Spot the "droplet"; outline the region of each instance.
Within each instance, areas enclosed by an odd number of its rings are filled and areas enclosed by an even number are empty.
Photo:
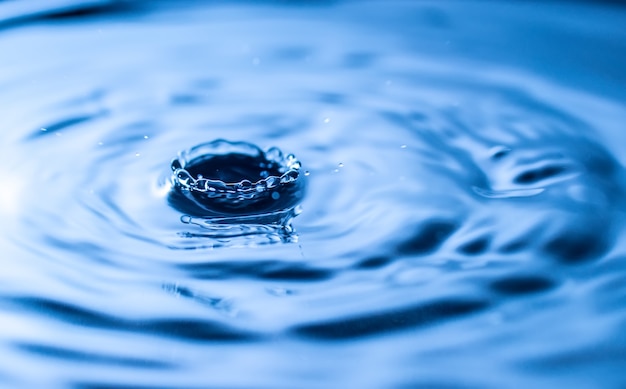
[[[290,171],[281,176],[280,181],[282,183],[289,183],[294,181],[298,179],[299,174],[298,172],[294,170],[290,170]]]
[[[260,193],[265,191],[267,189],[267,185],[265,181],[259,181],[256,185],[255,187],[256,191]]]
[[[243,179],[238,185],[241,190],[246,191],[250,190],[252,187],[252,183],[248,180]]]
[[[323,120],[325,124],[326,124],[330,123],[331,119],[327,117],[325,118],[323,119],[325,120]]]
[[[270,147],[265,153],[266,158],[271,161],[279,161],[283,159],[283,154],[281,150],[275,147]]]
[[[266,178],[266,184],[268,188],[273,188],[277,186],[280,183],[280,179],[274,176],[273,176]]]
[[[195,186],[204,190],[208,190],[209,184],[207,179],[204,179],[200,178],[195,181]]]

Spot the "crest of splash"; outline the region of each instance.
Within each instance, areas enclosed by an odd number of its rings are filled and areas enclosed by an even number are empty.
[[[304,176],[301,172],[301,164],[293,154],[284,154],[276,146],[264,151],[255,145],[245,142],[234,142],[218,139],[183,151],[171,162],[171,189],[167,199],[170,205],[185,214],[181,217],[181,222],[200,228],[194,232],[186,232],[182,235],[186,237],[206,237],[218,239],[264,235],[271,241],[292,241],[296,238],[290,221],[301,212],[299,204],[304,196],[306,184]]]

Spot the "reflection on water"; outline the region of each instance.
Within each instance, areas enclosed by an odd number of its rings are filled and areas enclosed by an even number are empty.
[[[22,2],[0,2],[0,115],[2,165],[0,173],[1,352],[0,387],[135,387],[168,388],[245,387],[624,387],[626,267],[624,263],[625,121],[626,11],[615,5],[429,2],[193,3],[58,0],[35,6]]]

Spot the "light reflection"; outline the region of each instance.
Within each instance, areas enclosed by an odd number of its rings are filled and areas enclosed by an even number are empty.
[[[23,183],[16,175],[8,172],[0,171],[0,194],[0,215],[7,216],[14,216],[18,214],[20,210],[20,198],[22,193]]]

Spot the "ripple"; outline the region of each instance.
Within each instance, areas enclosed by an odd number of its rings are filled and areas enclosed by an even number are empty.
[[[216,322],[208,320],[177,318],[138,320],[130,320],[112,316],[98,311],[55,300],[42,298],[19,297],[14,299],[13,302],[22,306],[31,308],[51,318],[90,327],[123,332],[131,332],[147,334],[159,337],[200,341],[233,341],[238,342],[249,341],[256,338],[256,335],[232,328]]]
[[[112,355],[96,354],[92,352],[87,352],[60,347],[37,344],[22,343],[14,345],[18,348],[27,352],[50,358],[61,359],[75,363],[83,363],[88,364],[92,363],[102,365],[126,366],[131,368],[164,369],[172,368],[173,366],[158,360],[154,360],[124,357],[116,355]]]
[[[367,315],[302,325],[294,329],[297,334],[324,340],[341,339],[351,339],[405,329],[414,328],[429,325],[474,313],[479,312],[489,307],[489,303],[485,301],[475,300],[450,299],[431,302],[423,305]]]
[[[556,286],[554,281],[549,278],[541,276],[529,276],[518,275],[514,276],[506,277],[494,281],[491,285],[492,289],[500,293],[508,295],[521,295],[532,294],[547,291],[552,289]]]
[[[541,11],[514,3],[468,6],[455,1],[427,5],[404,2],[329,2],[313,6],[270,4],[196,4],[96,1],[80,4],[67,0],[17,18],[0,16],[0,101],[4,105],[0,199],[2,265],[0,350],[7,358],[0,380],[11,387],[69,386],[102,387],[297,387],[301,385],[403,387],[415,383],[507,387],[513,382],[530,387],[546,387],[544,365],[616,367],[601,357],[623,349],[618,330],[623,323],[623,288],[609,287],[623,278],[626,176],[622,125],[626,120],[623,98],[622,14],[585,5],[542,5]],[[491,362],[495,368],[489,378],[466,366],[473,361]],[[577,373],[562,368],[548,383],[558,386]],[[617,344],[586,359],[575,354],[607,344]],[[570,17],[583,9],[586,23]],[[574,34],[580,47],[569,51]],[[528,39],[549,32],[550,39]]]

